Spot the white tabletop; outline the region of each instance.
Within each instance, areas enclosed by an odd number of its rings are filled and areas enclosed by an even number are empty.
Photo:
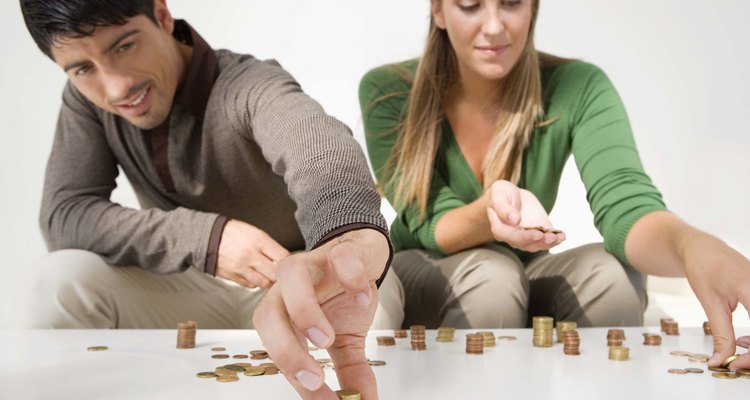
[[[436,331],[427,331],[427,351],[411,351],[410,339],[397,339],[396,347],[379,347],[374,338],[380,335],[392,335],[392,331],[372,331],[368,337],[367,354],[370,359],[386,361],[386,366],[374,367],[381,399],[603,399],[745,399],[750,393],[750,379],[725,380],[713,378],[705,366],[668,353],[673,350],[711,354],[711,336],[705,336],[700,328],[681,328],[681,336],[663,336],[662,346],[644,346],[642,332],[658,332],[657,328],[625,328],[631,360],[622,362],[608,360],[607,328],[578,329],[581,337],[581,356],[563,355],[562,343],[550,348],[532,347],[531,330],[495,330],[496,335],[517,335],[517,341],[498,341],[494,348],[487,348],[482,356],[465,353],[465,331],[456,331],[455,342],[439,343],[435,341]],[[222,346],[232,355],[262,348],[256,332],[247,330],[202,330],[198,329],[195,349],[176,350],[176,330],[72,330],[0,331],[0,399],[257,399],[292,399],[297,396],[282,375],[251,377],[240,375],[239,382],[219,383],[212,379],[198,379],[196,373],[234,362],[258,362],[253,360],[211,359],[211,347]],[[667,373],[668,368],[700,367],[706,371],[702,374],[676,375]],[[326,381],[334,389],[339,388],[334,372],[326,368]],[[95,345],[109,346],[109,351],[91,352],[85,349]],[[312,351],[314,358],[328,358],[324,350]],[[750,328],[740,328],[737,335],[750,335]]]

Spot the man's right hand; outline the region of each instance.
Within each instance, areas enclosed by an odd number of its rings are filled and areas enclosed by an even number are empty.
[[[544,233],[535,229],[524,229],[524,227],[541,227],[549,229],[553,228],[546,211],[537,198],[530,191],[519,188],[513,183],[503,180],[498,180],[492,184],[489,190],[489,202],[487,213],[494,239],[507,243],[514,248],[529,252],[535,252],[549,249],[556,246],[565,240],[565,234],[561,232],[557,233],[548,232]]]
[[[231,280],[249,288],[269,288],[276,280],[276,263],[290,254],[287,250],[263,231],[254,226],[238,220],[230,220],[224,227],[221,239],[216,270],[216,276]]]

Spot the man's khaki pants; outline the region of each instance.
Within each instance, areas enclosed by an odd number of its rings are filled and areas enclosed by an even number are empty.
[[[96,254],[81,250],[61,250],[49,254],[30,267],[24,283],[17,292],[16,327],[23,328],[175,328],[178,321],[197,321],[198,328],[236,329],[253,327],[253,311],[265,293],[265,289],[248,289],[228,280],[213,277],[192,268],[180,273],[161,275],[152,273],[136,267],[114,267],[107,264]],[[387,328],[398,324],[403,318],[402,303],[391,302],[389,311],[379,305],[374,328]],[[387,287],[399,287],[396,282]],[[397,294],[389,299],[400,299]],[[394,278],[389,276],[386,281]]]

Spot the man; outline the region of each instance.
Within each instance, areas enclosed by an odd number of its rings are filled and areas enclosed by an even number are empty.
[[[384,219],[379,212],[380,202],[361,151],[346,127],[325,113],[278,64],[226,51],[213,51],[185,21],[173,20],[164,0],[111,1],[61,0],[20,0],[27,27],[39,48],[65,71],[68,76],[53,147],[47,167],[40,224],[51,253],[34,272],[25,327],[106,328],[166,328],[188,318],[207,328],[256,328],[273,359],[303,398],[335,398],[318,364],[308,355],[305,337],[318,346],[329,349],[343,387],[360,389],[364,398],[376,398],[375,378],[364,357],[364,338],[375,313],[378,296],[376,284],[384,279],[391,253]],[[143,209],[127,209],[110,201],[119,166],[128,177]]]

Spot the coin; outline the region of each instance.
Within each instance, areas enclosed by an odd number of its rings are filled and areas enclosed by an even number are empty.
[[[368,360],[368,364],[371,366],[382,366],[386,365],[386,363],[385,361],[375,360]]]
[[[498,335],[497,340],[504,341],[513,341],[517,340],[517,337],[513,336],[499,336]]]
[[[737,374],[743,376],[750,376],[750,369],[739,369],[734,372]]]
[[[87,348],[87,351],[97,352],[98,351],[105,351],[109,349],[107,346],[91,346]]]
[[[734,354],[736,355],[729,356],[721,365],[721,367],[726,368],[735,360],[738,358],[739,358],[739,354]]]
[[[731,371],[727,368],[717,367],[713,367],[709,366],[708,368],[710,371],[719,372],[729,372]]]
[[[229,370],[224,367],[217,367],[214,372],[217,376],[228,376],[237,375],[236,371]]]
[[[218,376],[213,372],[200,372],[195,375],[199,378],[214,378]]]
[[[242,372],[246,369],[242,366],[241,366],[233,364],[229,364],[222,367],[225,368],[227,370],[235,372]]]
[[[359,392],[355,390],[351,390],[341,389],[343,390],[338,390],[335,392],[339,399],[340,400],[360,400],[361,396]]]
[[[237,359],[246,359],[250,356],[243,354],[235,354],[237,355],[233,355],[232,358]]]
[[[255,366],[251,366],[249,367],[245,367],[244,375],[249,376],[255,376],[262,375],[265,373],[266,369],[265,367]]]
[[[215,354],[211,356],[211,358],[216,359],[224,359],[229,358],[229,355],[225,354]]]
[[[672,351],[671,350],[670,355],[679,356],[688,356],[692,353],[685,351]]]
[[[226,348],[222,347],[215,347],[210,349],[212,350],[210,351],[218,352],[222,352],[226,350]]]
[[[234,382],[239,380],[239,379],[236,375],[232,375],[230,376],[218,376],[216,377],[216,381],[221,382]]]
[[[690,373],[704,373],[704,370],[699,368],[685,368],[686,371]]]
[[[668,369],[668,372],[671,374],[686,374],[689,372],[685,369],[681,369],[671,368],[673,369]]]
[[[713,377],[723,379],[737,379],[738,377],[736,374],[728,372],[715,372],[711,374]]]

